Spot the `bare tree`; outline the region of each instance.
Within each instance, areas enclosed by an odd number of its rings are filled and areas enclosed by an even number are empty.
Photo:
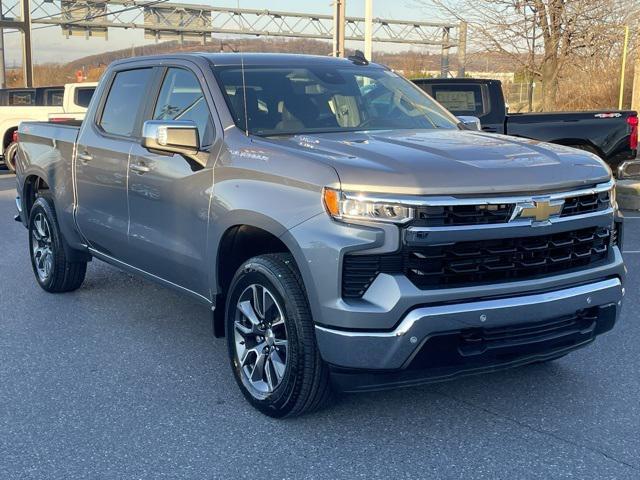
[[[542,109],[551,110],[557,106],[560,82],[564,69],[580,58],[599,56],[609,57],[619,55],[619,50],[614,47],[620,37],[621,25],[631,21],[631,17],[637,14],[640,7],[636,0],[421,0],[416,3],[468,21],[471,29],[470,37],[476,46],[487,51],[499,52],[512,60],[515,68],[527,72],[530,78],[536,77],[541,80],[543,88]]]

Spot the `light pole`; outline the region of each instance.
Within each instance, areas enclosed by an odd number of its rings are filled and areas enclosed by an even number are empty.
[[[370,61],[372,61],[372,48],[373,26],[373,0],[365,0],[365,14],[364,37],[364,48],[365,58]]]

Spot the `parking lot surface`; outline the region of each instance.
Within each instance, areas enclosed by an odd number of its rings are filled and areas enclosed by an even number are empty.
[[[26,229],[14,221],[15,177],[0,169],[0,479],[249,478],[255,479],[344,478],[458,478],[517,479],[538,478],[621,479],[640,478],[640,214],[635,214],[626,222],[625,247],[629,272],[624,310],[617,327],[588,347],[555,362],[415,388],[376,393],[342,396],[332,408],[297,419],[271,420],[251,408],[239,392],[228,365],[225,340],[212,338],[209,311],[190,299],[96,261],[90,263],[84,287],[72,294],[48,295],[36,285],[28,258]]]

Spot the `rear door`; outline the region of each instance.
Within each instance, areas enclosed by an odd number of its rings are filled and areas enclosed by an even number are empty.
[[[204,296],[208,296],[210,265],[205,257],[210,195],[213,182],[213,165],[221,140],[221,128],[215,124],[211,101],[202,74],[197,67],[185,62],[163,69],[161,86],[154,102],[149,102],[150,107],[146,119],[163,120],[191,120],[198,126],[201,149],[200,153],[193,157],[149,151],[139,144],[133,145],[129,177],[130,247],[134,257],[132,265],[156,276]]]
[[[79,228],[91,247],[102,253],[127,263],[130,258],[128,248],[128,230],[129,222],[127,196],[127,178],[130,152],[133,146],[139,142],[140,134],[140,121],[144,113],[147,97],[144,93],[152,88],[156,72],[155,68],[137,68],[117,71],[112,74],[107,92],[96,111],[95,117],[86,121],[80,135],[77,148],[76,175],[78,204],[77,211],[77,221]]]

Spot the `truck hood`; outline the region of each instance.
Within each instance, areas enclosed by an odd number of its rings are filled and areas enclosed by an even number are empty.
[[[379,131],[299,135],[270,141],[317,158],[331,165],[337,172],[344,190],[420,195],[431,194],[449,195],[549,192],[593,185],[610,179],[611,173],[606,164],[593,154],[562,146],[509,136],[468,131],[451,130],[405,131]]]

